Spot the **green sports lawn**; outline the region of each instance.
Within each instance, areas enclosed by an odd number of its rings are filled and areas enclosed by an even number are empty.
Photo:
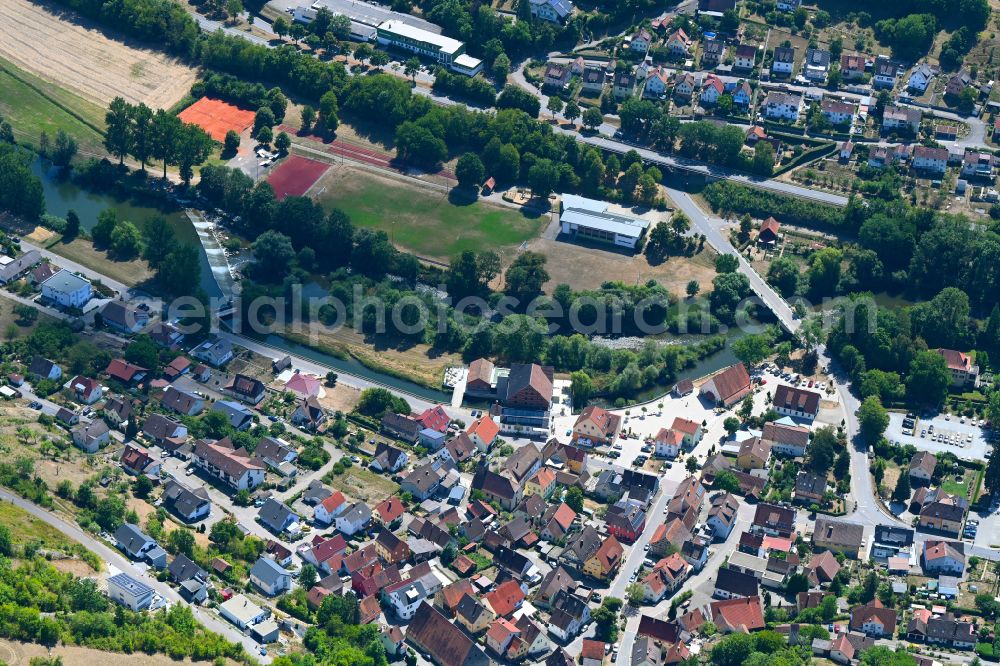
[[[81,153],[104,154],[102,144],[103,138],[96,128],[104,128],[104,109],[68,91],[24,71],[0,58],[0,112],[13,127],[17,141],[37,146],[40,134],[43,130],[52,138],[60,128],[76,139]]]
[[[446,193],[374,174],[341,168],[333,169],[314,186],[313,191],[322,191],[319,202],[327,209],[336,207],[345,211],[356,226],[383,230],[390,235],[396,245],[423,257],[447,261],[466,250],[502,249],[516,246],[538,236],[548,217],[528,217],[515,210],[483,203],[453,204]]]

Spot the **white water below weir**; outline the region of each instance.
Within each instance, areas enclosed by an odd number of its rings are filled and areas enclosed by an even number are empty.
[[[233,277],[233,270],[217,237],[214,232],[215,225],[204,218],[200,211],[189,209],[184,210],[196,231],[208,261],[213,277],[224,300],[231,302],[239,292],[239,286]]]

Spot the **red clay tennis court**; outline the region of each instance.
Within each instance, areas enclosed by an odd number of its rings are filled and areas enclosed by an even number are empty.
[[[208,98],[202,98],[181,112],[178,116],[182,121],[200,126],[216,141],[223,142],[228,131],[233,130],[240,134],[253,124],[255,116],[255,112],[242,109],[236,106],[220,100]]]
[[[301,196],[326,172],[330,165],[313,160],[298,156],[290,156],[281,163],[271,174],[267,180],[271,184],[278,199],[282,199],[287,196]]]

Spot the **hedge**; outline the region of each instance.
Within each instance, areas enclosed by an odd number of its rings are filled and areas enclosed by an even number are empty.
[[[741,215],[745,213],[755,218],[763,219],[772,216],[781,222],[811,228],[824,228],[836,231],[843,230],[845,223],[843,210],[839,207],[766,191],[728,181],[720,181],[711,184],[704,189],[702,194],[713,210],[718,213],[722,211]]]

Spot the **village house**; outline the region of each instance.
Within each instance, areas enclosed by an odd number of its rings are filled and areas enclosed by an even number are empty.
[[[935,75],[934,70],[924,62],[915,66],[909,77],[907,84],[908,90],[921,94],[925,91]]]
[[[812,421],[818,416],[820,405],[821,395],[816,392],[780,384],[775,389],[772,401],[772,408],[782,415]]]
[[[252,459],[244,448],[234,449],[228,438],[215,442],[196,440],[193,454],[195,466],[237,490],[250,490],[263,483],[267,469],[263,464]]]
[[[758,437],[749,437],[740,444],[739,451],[737,457],[737,466],[741,469],[748,471],[758,469],[767,469],[771,455],[770,446]]]
[[[578,417],[573,427],[573,437],[574,443],[590,446],[611,446],[617,437],[621,422],[621,417],[597,406],[587,406]]]
[[[83,423],[79,424],[72,429],[71,433],[74,444],[87,453],[96,453],[103,446],[109,443],[110,439],[110,431],[106,423],[101,419],[97,419],[89,423]]]
[[[837,126],[845,126],[849,125],[853,122],[856,111],[856,106],[852,103],[845,102],[828,98],[824,98],[821,103],[820,108],[821,113],[826,120],[832,125]]]
[[[633,95],[637,81],[635,74],[631,72],[627,67],[616,71],[613,78],[613,93],[615,98],[619,100],[627,99]]]
[[[809,430],[801,426],[795,426],[773,422],[769,422],[764,425],[761,436],[762,441],[770,445],[772,454],[789,457],[803,457],[809,442]]]
[[[840,66],[840,70],[844,81],[856,81],[863,78],[866,70],[866,61],[865,56],[858,54],[847,54],[845,53],[841,55]]]
[[[672,56],[678,58],[688,56],[693,43],[689,36],[681,29],[677,29],[666,39],[666,48]]]
[[[887,105],[883,112],[882,126],[883,132],[894,131],[900,131],[915,135],[919,130],[922,117],[921,111],[917,109],[892,105]]]
[[[714,68],[720,64],[724,59],[726,50],[724,41],[719,40],[705,40],[702,50],[701,63],[702,69],[709,69]]]
[[[881,56],[876,59],[873,69],[873,83],[875,88],[886,88],[890,89],[894,87],[896,83],[898,72],[898,66],[894,62],[887,58]]]
[[[793,47],[779,47],[774,48],[772,59],[771,71],[772,75],[783,76],[790,76],[793,72],[795,60],[795,52]]]
[[[555,23],[560,23],[565,22],[572,13],[574,8],[573,3],[569,0],[530,0],[530,10],[532,17]]]
[[[750,393],[751,387],[750,378],[745,366],[741,363],[737,363],[713,375],[700,388],[699,395],[712,402],[721,404],[726,407],[731,406],[741,400]]]
[[[947,148],[934,148],[921,145],[914,148],[912,166],[917,171],[938,174],[944,174],[946,170],[949,156]]]
[[[807,79],[817,82],[824,82],[827,77],[830,65],[830,55],[829,51],[814,48],[807,50],[804,62],[802,73]]]
[[[733,66],[735,70],[750,71],[756,66],[756,60],[757,48],[750,44],[741,44],[736,47],[735,54],[735,58]]]
[[[943,356],[945,360],[952,378],[952,386],[960,388],[966,386],[979,387],[979,367],[973,364],[972,359],[969,355],[955,350],[938,348],[937,353]]]
[[[858,558],[864,545],[864,526],[859,524],[840,520],[835,520],[825,517],[819,517],[815,524],[812,543],[815,548],[824,548],[836,552],[841,552],[849,557]]]
[[[88,405],[92,404],[100,400],[103,395],[103,388],[100,383],[93,379],[81,375],[77,375],[64,386],[71,394],[75,401]]]

